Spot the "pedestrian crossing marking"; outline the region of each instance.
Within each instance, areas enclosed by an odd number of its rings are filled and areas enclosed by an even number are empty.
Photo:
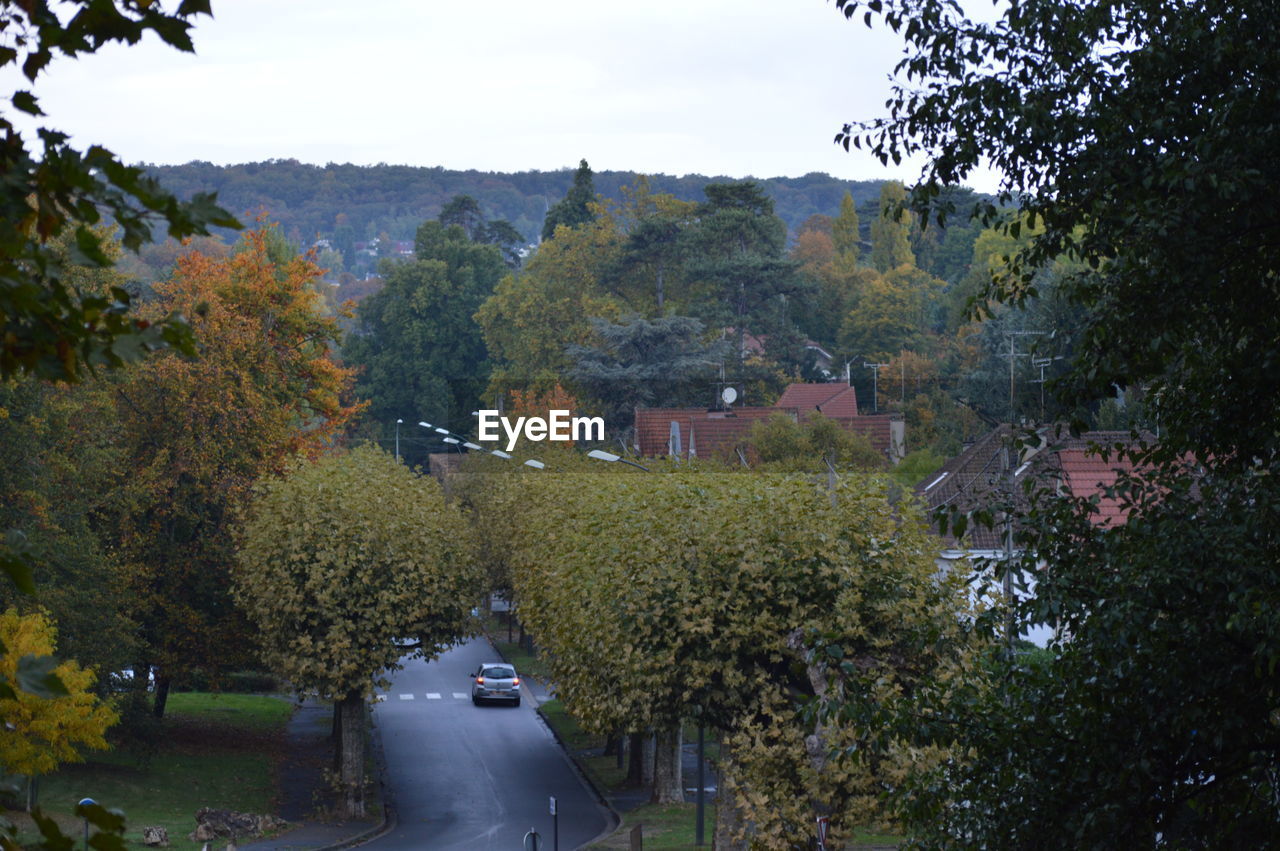
[[[426,695],[427,699],[432,700],[437,700],[441,699],[441,693],[427,693]]]

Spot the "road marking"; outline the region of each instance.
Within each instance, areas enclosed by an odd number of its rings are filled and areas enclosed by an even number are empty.
[[[426,695],[427,699],[432,700],[437,700],[441,699],[441,693],[427,693]]]
[[[415,695],[411,694],[400,694],[399,697],[402,700],[413,700]]]
[[[452,694],[453,698],[458,699],[465,699],[469,696],[465,693],[461,693],[455,692]]]
[[[375,702],[385,702],[388,696],[384,694],[376,694],[374,698]]]

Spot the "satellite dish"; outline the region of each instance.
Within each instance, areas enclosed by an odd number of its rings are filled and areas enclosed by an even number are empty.
[[[726,405],[731,405],[738,397],[737,390],[733,387],[729,386],[722,389],[721,397]]]

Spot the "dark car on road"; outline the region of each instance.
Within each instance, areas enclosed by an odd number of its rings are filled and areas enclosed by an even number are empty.
[[[521,701],[520,680],[514,668],[506,663],[484,663],[471,676],[473,681],[471,695],[473,704],[479,705],[483,701],[507,701],[518,707]]]

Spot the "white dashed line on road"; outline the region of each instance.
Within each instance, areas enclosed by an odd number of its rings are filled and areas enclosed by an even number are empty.
[[[465,699],[469,696],[465,693],[461,693],[455,692],[452,694],[453,698],[458,699]]]
[[[426,698],[430,700],[441,700],[441,693],[427,693]]]
[[[399,697],[402,700],[413,700],[415,695],[411,694],[400,694]]]

